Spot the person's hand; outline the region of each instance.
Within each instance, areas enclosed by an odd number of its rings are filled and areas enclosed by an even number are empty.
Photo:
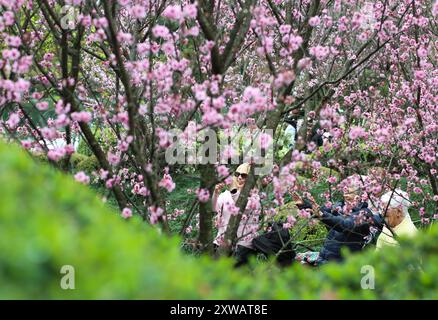
[[[295,192],[294,192],[290,194],[292,195],[291,196],[293,200],[295,203],[295,205],[300,206],[304,204],[304,202],[302,198]]]
[[[216,185],[214,190],[214,194],[218,195],[222,189],[225,185],[225,184],[226,183],[222,182]]]
[[[267,176],[263,178],[261,183],[263,187],[266,187],[270,183],[272,182],[272,178],[271,176]]]
[[[313,197],[310,196],[309,199],[310,203],[311,201],[312,207],[312,212],[314,216],[319,217],[321,216],[321,213],[319,205],[317,204]]]

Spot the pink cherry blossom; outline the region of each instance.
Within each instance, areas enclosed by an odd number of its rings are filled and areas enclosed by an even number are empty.
[[[438,16],[438,1],[436,0],[435,1],[435,3],[433,5],[432,13],[434,17]]]
[[[107,155],[107,159],[111,166],[117,166],[120,162],[120,155],[119,155],[116,153],[108,152]]]
[[[124,219],[128,219],[128,218],[132,217],[132,210],[128,208],[124,208],[122,211],[121,215]]]
[[[318,46],[313,47],[309,48],[309,51],[310,55],[314,56],[317,60],[322,60],[328,56],[329,52],[330,52],[328,47],[326,47],[318,45]]]
[[[201,188],[196,191],[196,194],[199,201],[204,203],[208,201],[210,196],[209,190]]]
[[[333,184],[337,182],[338,180],[335,176],[331,176],[327,178],[327,182]]]
[[[41,111],[47,110],[49,106],[48,102],[47,101],[44,101],[36,103],[36,108]]]
[[[317,26],[319,25],[321,20],[319,16],[313,16],[315,17],[311,17],[309,20],[309,25],[313,27]]]
[[[71,113],[71,116],[72,120],[80,122],[88,123],[89,122],[92,120],[92,116],[90,112],[82,111],[80,112],[75,112]]]
[[[308,211],[304,210],[299,210],[298,212],[298,216],[303,219],[310,219],[311,215]]]
[[[47,153],[48,159],[49,159],[56,162],[57,161],[58,161],[65,156],[65,149],[63,148],[55,148],[53,149],[48,151],[48,155]]]
[[[6,42],[8,46],[14,47],[18,47],[20,46],[22,42],[20,38],[17,36],[9,36],[6,38]]]
[[[154,206],[152,206],[148,208],[148,209],[150,216],[150,222],[151,224],[155,224],[157,223],[159,218],[163,215],[164,211],[162,208]]]
[[[303,58],[299,60],[298,64],[298,68],[301,69],[305,69],[311,66],[312,62],[311,59],[306,57],[307,58]]]
[[[75,149],[74,145],[70,144],[68,146],[67,144],[64,148],[65,153],[68,155],[73,155],[71,154],[75,153]]]
[[[229,176],[229,170],[225,165],[222,165],[218,166],[216,170],[217,170],[218,175],[221,177],[225,177]]]
[[[75,180],[83,184],[89,184],[90,182],[90,177],[86,175],[83,171],[81,171],[74,175]]]
[[[6,122],[6,123],[11,130],[15,130],[18,125],[20,121],[20,117],[19,117],[18,113],[12,113],[9,117],[9,118]]]
[[[188,4],[184,6],[183,11],[184,17],[192,19],[195,19],[197,15],[197,8],[196,4]]]
[[[361,127],[355,126],[351,128],[349,132],[349,137],[351,140],[355,140],[359,138],[364,137],[366,133],[364,129]]]
[[[158,185],[163,188],[167,190],[168,192],[172,192],[175,188],[176,185],[175,184],[172,179],[172,177],[168,174],[164,174],[164,175],[162,179],[159,183]]]
[[[132,7],[131,6],[130,11],[131,15],[135,18],[140,19],[144,19],[146,16],[146,9],[144,6],[140,5],[136,5]]]
[[[26,149],[30,149],[32,146],[32,141],[28,140],[25,140],[21,141],[21,143],[22,147]]]
[[[3,117],[0,133],[6,141],[17,141],[31,153],[46,154],[50,162],[65,160],[74,153],[78,137],[97,141],[92,153],[102,150],[110,167],[98,170],[87,180],[85,173],[73,173],[75,179],[89,183],[92,178],[117,194],[117,203],[122,209],[130,202],[147,209],[152,224],[169,221],[181,216],[182,204],[167,194],[177,189],[175,177],[184,174],[199,176],[197,151],[202,133],[213,131],[227,142],[218,146],[219,154],[208,162],[211,183],[223,181],[231,186],[230,168],[242,162],[245,145],[252,141],[268,151],[280,165],[273,168],[268,175],[256,178],[270,184],[261,190],[252,189],[242,216],[243,222],[252,222],[250,211],[261,211],[261,200],[268,220],[274,218],[279,207],[286,203],[288,191],[309,192],[319,183],[329,182],[316,200],[330,204],[347,186],[322,168],[327,167],[343,176],[357,171],[365,176],[372,166],[387,168],[388,181],[400,180],[408,193],[416,196],[413,205],[425,223],[435,214],[437,169],[437,86],[434,24],[438,9],[437,1],[391,3],[363,1],[322,1],[316,11],[309,0],[290,8],[284,0],[256,1],[248,9],[228,1],[216,2],[216,6],[198,6],[196,1],[167,1],[163,6],[148,0],[116,0],[117,19],[108,21],[104,7],[86,8],[84,0],[65,0],[79,10],[77,21],[83,28],[81,45],[77,46],[77,30],[66,30],[62,39],[56,34],[58,27],[49,14],[56,1],[3,0],[0,21],[2,44],[0,51],[0,101]],[[387,187],[365,179],[362,201],[377,200]],[[210,200],[209,186],[201,175],[201,184],[190,186],[187,194],[201,202]],[[165,154],[181,144],[187,147],[183,163],[168,163]],[[297,125],[296,141],[282,141],[284,122],[293,120]],[[299,217],[308,218],[309,214],[302,212],[295,217],[290,217],[283,226],[291,228]],[[33,14],[32,23],[37,27],[19,28],[29,12]],[[194,215],[190,228],[193,233],[200,234],[199,217]],[[313,141],[316,133],[324,136],[322,148]],[[233,215],[239,214],[239,209],[231,202],[226,205]],[[63,52],[68,54],[67,69],[63,68]],[[274,136],[264,135],[267,127],[274,130]],[[49,46],[43,45],[47,39],[59,39]],[[296,181],[302,173],[308,177],[303,183]],[[249,132],[235,144],[241,131]],[[64,169],[66,162],[51,165]],[[61,47],[67,41],[68,53]],[[253,234],[257,228],[251,227],[248,232]]]
[[[422,189],[418,187],[416,187],[412,190],[416,193],[422,193]]]
[[[180,6],[178,5],[171,5],[166,8],[162,14],[162,16],[172,20],[176,20],[178,21],[183,18],[183,13]],[[196,7],[194,6],[186,6],[186,11],[184,12],[188,15],[191,15],[191,17],[196,17]]]
[[[260,133],[260,147],[263,149],[268,149],[271,144],[272,144],[273,140],[272,136],[266,133],[262,133],[261,135]]]

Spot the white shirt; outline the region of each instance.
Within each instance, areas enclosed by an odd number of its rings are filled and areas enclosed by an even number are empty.
[[[418,231],[418,230],[413,223],[410,216],[406,216],[398,226],[392,228],[396,236],[413,237]],[[377,241],[376,246],[376,250],[380,249],[384,246],[398,246],[398,242],[393,236],[390,230],[385,226],[382,231]]]
[[[288,148],[294,148],[295,145],[295,141],[296,129],[291,125],[289,123],[285,130],[284,134],[286,139],[289,143],[288,144]]]

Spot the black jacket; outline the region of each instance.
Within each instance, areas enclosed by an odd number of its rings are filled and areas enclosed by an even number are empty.
[[[252,243],[256,250],[263,253],[267,256],[277,255],[276,259],[280,266],[288,266],[294,261],[295,255],[292,244],[290,240],[290,235],[288,229],[283,229],[283,223],[279,222],[280,223],[274,222],[271,227],[271,231],[263,234],[255,238]]]
[[[342,261],[341,248],[347,248],[352,252],[360,251],[368,241],[368,237],[372,234],[371,227],[381,230],[383,227],[383,221],[380,216],[371,212],[367,203],[360,203],[357,207],[353,208],[351,213],[347,215],[342,212],[343,203],[340,203],[331,209],[324,207],[321,208],[322,215],[320,219],[327,227],[329,231],[323,246],[320,252],[320,259],[328,261],[333,260]]]
[[[383,220],[379,215],[371,213],[367,203],[360,203],[357,207],[353,208],[350,214],[344,214],[342,210],[345,203],[341,202],[334,205],[331,209],[324,207],[320,208],[322,214],[319,220],[325,224],[328,230],[328,234],[319,255],[319,262],[330,261],[342,261],[341,249],[346,248],[353,252],[360,251],[369,240],[372,233],[371,227],[376,228],[378,232],[382,230],[383,226]],[[304,208],[309,208],[309,203],[305,202]],[[364,219],[359,219],[361,215]]]

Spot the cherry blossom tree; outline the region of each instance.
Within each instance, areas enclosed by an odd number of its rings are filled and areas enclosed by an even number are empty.
[[[432,202],[436,211],[438,201],[437,178],[437,71],[436,66],[437,2],[408,0],[353,1],[349,0],[218,0],[214,1],[122,0],[93,1],[85,0],[0,0],[0,102],[3,136],[20,143],[26,150],[45,154],[52,165],[66,172],[72,171],[70,159],[75,150],[74,141],[79,138],[85,142],[99,163],[99,169],[92,178],[100,181],[113,193],[124,219],[136,212],[152,225],[158,223],[164,232],[169,232],[166,198],[176,187],[172,175],[181,164],[166,161],[166,151],[176,144],[173,132],[179,132],[178,139],[190,145],[194,136],[227,134],[227,130],[243,127],[273,131],[274,145],[281,134],[284,117],[296,111],[304,121],[298,131],[295,147],[278,160],[271,173],[264,177],[257,176],[255,164],[236,204],[237,214],[232,217],[224,240],[231,245],[236,243],[237,229],[246,206],[252,206],[270,216],[275,215],[274,208],[284,204],[286,193],[304,187],[297,183],[299,171],[308,170],[315,180],[326,179],[334,185],[334,176],[324,177],[321,166],[328,167],[345,175],[352,173],[366,174],[368,167],[383,166],[393,182],[405,177],[409,192],[421,194],[423,200],[416,204],[426,222],[425,205]],[[204,251],[212,252],[214,214],[211,199],[215,185],[223,181],[230,182],[230,170],[219,163],[219,154],[216,161],[204,161],[208,156],[197,158],[194,164],[201,177],[196,201],[188,213],[176,212],[187,216],[182,232],[188,227],[194,212],[199,212],[199,240]],[[314,131],[328,133],[333,137],[319,149],[311,139]],[[260,183],[261,178],[271,180],[274,198],[270,200]],[[89,183],[91,178],[81,171],[74,176],[80,183]],[[365,182],[368,188],[367,198],[380,191]],[[112,138],[100,139],[96,132],[106,130]],[[65,144],[53,147],[53,141],[61,138]],[[235,150],[228,148],[224,158],[230,158]],[[333,186],[323,196],[329,201]],[[286,226],[291,227],[295,221],[290,217]],[[269,141],[262,133],[260,140]]]

